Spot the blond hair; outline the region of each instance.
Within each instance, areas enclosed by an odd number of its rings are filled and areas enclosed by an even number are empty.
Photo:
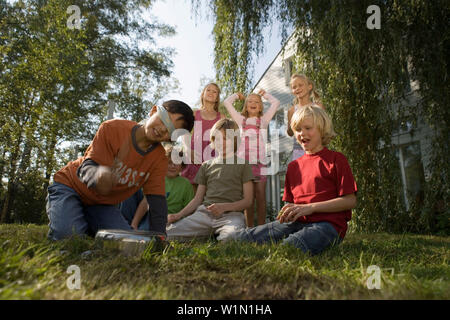
[[[331,119],[327,113],[321,108],[317,106],[306,106],[298,109],[293,115],[291,121],[291,129],[294,131],[300,131],[300,127],[303,121],[307,118],[311,118],[313,121],[315,127],[317,127],[321,135],[322,141],[322,145],[325,146],[329,144],[332,139],[336,136]]]
[[[218,112],[220,103],[220,95],[221,91],[219,86],[216,83],[212,82],[210,83],[208,83],[203,89],[201,93],[200,99],[201,105],[201,109],[205,108],[204,107],[204,105],[203,96],[208,86],[212,85],[216,87],[218,91],[217,101],[215,102],[214,109],[217,113]]]
[[[224,130],[226,134],[227,129],[228,130],[234,130],[234,151],[236,152],[238,147],[239,139],[240,136],[239,127],[236,122],[230,119],[224,118],[215,123],[213,127],[211,128],[210,135],[211,146],[214,150],[215,148],[215,139],[218,132]]]
[[[305,80],[307,83],[308,84],[312,85],[312,88],[310,92],[310,98],[313,103],[320,103],[320,96],[316,90],[316,87],[314,82],[308,77],[304,74],[298,74],[296,73],[291,76],[290,84],[291,82],[291,88],[292,86],[292,82],[295,78],[299,78]],[[294,105],[299,104],[298,98],[296,96],[293,100],[293,103]]]
[[[259,100],[261,105],[261,109],[259,112],[258,117],[261,117],[263,114],[263,102],[261,97],[262,96],[256,93],[250,93],[246,98],[244,102],[244,105],[241,114],[242,115],[246,118],[248,118],[248,113],[247,108],[248,100],[250,96],[257,96]]]

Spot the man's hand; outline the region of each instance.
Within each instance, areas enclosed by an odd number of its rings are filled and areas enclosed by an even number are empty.
[[[277,221],[278,219],[280,223],[284,223],[296,221],[299,217],[304,216],[310,215],[314,212],[313,207],[311,204],[297,204],[287,203],[281,210],[278,216],[277,217]]]
[[[217,218],[221,217],[224,212],[228,211],[227,208],[227,204],[223,203],[214,203],[216,204],[212,204],[206,208],[209,212],[210,212]]]

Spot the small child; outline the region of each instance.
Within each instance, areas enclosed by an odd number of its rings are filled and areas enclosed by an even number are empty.
[[[195,123],[192,110],[187,104],[176,100],[165,101],[161,106],[153,106],[150,112],[150,118],[140,124],[132,121],[117,119],[105,121],[100,126],[93,140],[83,156],[69,163],[54,175],[54,183],[48,188],[47,213],[50,221],[48,238],[58,240],[76,235],[87,235],[94,236],[99,229],[132,229],[116,206],[142,188],[152,209],[150,216],[152,231],[165,232],[167,217],[167,207],[164,189],[164,177],[167,171],[167,161],[164,150],[159,142],[170,141],[172,133],[181,128],[190,131]]]
[[[253,197],[252,170],[249,164],[239,164],[235,154],[237,150],[238,138],[237,124],[229,119],[221,119],[213,126],[210,136],[212,146],[216,152],[216,157],[203,163],[195,178],[198,187],[194,199],[182,210],[176,214],[169,215],[168,220],[167,235],[168,239],[184,240],[196,237],[207,237],[213,233],[217,234],[217,241],[227,240],[236,231],[245,227],[245,219],[242,211],[251,204]]]
[[[267,178],[265,174],[266,160],[266,152],[265,147],[268,124],[275,114],[280,104],[278,100],[264,90],[260,90],[258,94],[252,93],[246,98],[240,93],[236,93],[227,98],[224,102],[225,106],[232,118],[238,125],[241,131],[241,137],[242,141],[238,151],[238,156],[250,162],[255,180],[254,179],[255,200],[245,212],[247,226],[252,227],[254,224],[254,207],[257,202],[257,221],[259,225],[264,224],[266,216],[266,201],[265,192]],[[243,109],[241,113],[237,112],[232,105],[238,99],[245,100]],[[267,111],[263,114],[263,104],[261,96],[270,101],[271,105]]]
[[[306,152],[305,155],[289,163],[286,175],[283,201],[288,202],[281,210],[276,221],[260,226],[241,231],[234,235],[235,239],[260,243],[275,241],[282,241],[314,255],[319,253],[335,243],[340,243],[346,234],[347,223],[351,218],[351,209],[355,207],[357,187],[347,160],[343,154],[330,150],[325,147],[335,135],[331,120],[324,110],[318,107],[308,106],[296,111],[292,118],[291,126],[297,140]]]
[[[288,120],[287,130],[287,134],[292,137],[294,134],[292,130],[290,125],[292,116],[296,110],[302,107],[309,106],[318,106],[324,109],[324,108],[320,101],[320,97],[315,88],[313,81],[303,74],[292,74],[290,84],[292,93],[295,97],[293,102],[293,106],[289,108],[287,116]],[[305,154],[305,152],[297,141],[294,140],[293,148],[292,161],[295,160]]]
[[[194,195],[193,187],[187,179],[179,175],[185,165],[184,163],[174,163],[172,160],[172,152],[178,152],[178,158],[183,157],[182,151],[179,152],[171,145],[166,148],[166,156],[168,159],[168,167],[165,179],[165,186],[168,214],[178,213],[182,209],[193,199]],[[149,207],[141,189],[131,197],[120,204],[121,213],[130,224],[133,229],[138,230],[149,230],[150,228],[148,215]]]

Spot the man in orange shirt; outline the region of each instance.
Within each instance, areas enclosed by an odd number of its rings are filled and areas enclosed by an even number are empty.
[[[83,157],[69,163],[54,175],[54,183],[48,188],[47,211],[50,222],[49,238],[55,240],[66,238],[76,234],[81,235],[86,234],[94,236],[98,229],[121,229],[130,230],[131,228],[116,206],[142,188],[150,206],[149,223],[151,231],[165,232],[167,220],[167,205],[165,197],[165,176],[168,164],[164,149],[160,142],[171,140],[172,133],[177,129],[192,130],[194,122],[192,109],[185,103],[175,100],[163,102],[162,107],[156,105],[151,109],[149,118],[142,124],[126,120],[109,120],[102,123]]]

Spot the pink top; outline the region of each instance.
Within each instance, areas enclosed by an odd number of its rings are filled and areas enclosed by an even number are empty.
[[[261,129],[267,129],[269,123],[275,114],[280,104],[279,100],[268,93],[262,96],[272,104],[267,111],[260,117],[252,117],[246,118],[233,108],[233,103],[238,99],[238,95],[235,93],[223,101],[225,106],[232,118],[238,125],[241,131],[241,138],[242,140],[238,150],[238,156],[250,160],[250,164],[255,164],[258,162],[266,163],[265,156],[265,143],[267,136],[267,130],[261,131]]]
[[[221,119],[221,114],[217,111],[217,117],[212,120],[203,119],[201,115],[201,110],[197,110],[195,113],[195,120],[193,134],[191,137],[191,150],[193,150],[194,154],[193,164],[187,164],[183,171],[181,172],[181,176],[187,178],[191,184],[195,184],[194,180],[196,175],[198,171],[201,166],[201,163],[214,157],[215,153],[210,144],[210,131],[216,122]]]
[[[210,131],[216,122],[221,119],[221,115],[218,111],[216,118],[212,120],[203,119],[201,115],[201,110],[197,110],[195,113],[195,120],[192,138],[191,139],[191,150],[194,150],[194,164],[200,164],[205,161],[209,160],[214,157],[214,150],[210,146]],[[210,148],[206,154],[205,152],[205,157],[203,157],[205,148]],[[201,150],[200,150],[199,146],[201,146]],[[209,158],[208,155],[212,155]]]

